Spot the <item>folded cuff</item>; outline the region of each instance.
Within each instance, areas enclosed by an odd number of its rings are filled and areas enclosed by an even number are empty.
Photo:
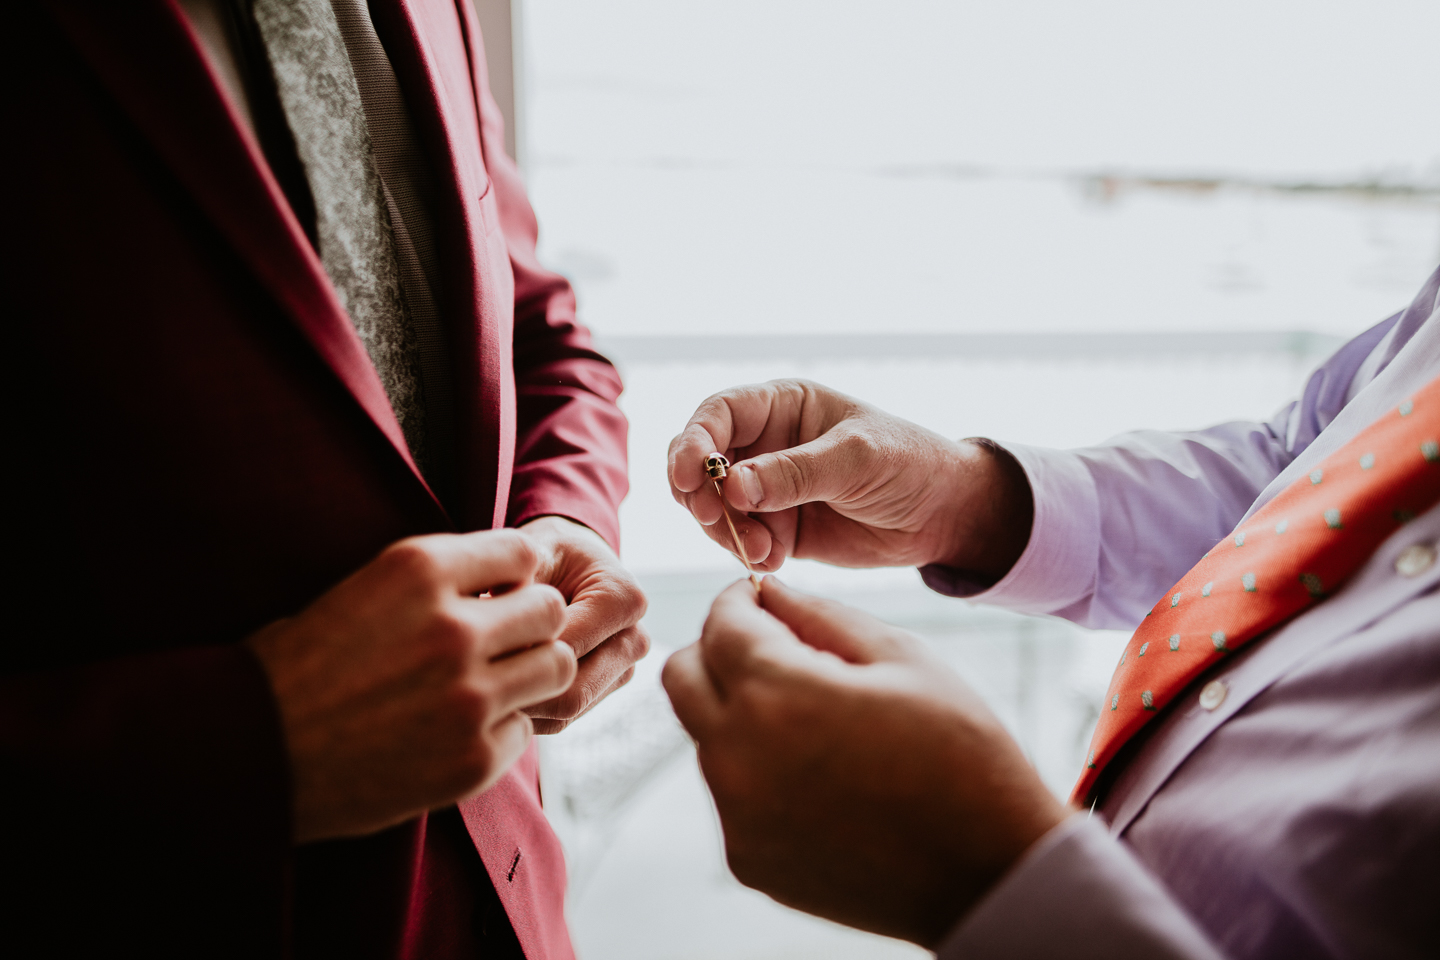
[[[1035,514],[1027,547],[1007,575],[988,589],[965,578],[962,572],[935,564],[920,568],[924,582],[938,592],[1026,613],[1045,614],[1064,609],[1093,593],[1098,566],[1100,521],[1098,497],[1094,480],[1081,458],[1070,452],[1008,443],[1000,445],[1020,462],[1032,490]]]
[[[1196,923],[1120,841],[1110,837],[1100,821],[1078,812],[1044,835],[957,926],[939,948],[937,960],[1003,960],[1039,957],[1066,957],[1075,960],[1112,960],[1116,957],[1145,957],[1149,960],[1221,960],[1222,954]]]

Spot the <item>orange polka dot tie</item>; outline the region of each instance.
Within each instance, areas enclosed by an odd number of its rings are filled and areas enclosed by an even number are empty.
[[[1438,377],[1408,400],[1388,412],[1304,477],[1298,479],[1216,545],[1149,613],[1129,641],[1110,684],[1085,767],[1073,793],[1072,802],[1085,803],[1102,770],[1130,738],[1212,664],[1301,613],[1337,590],[1397,528],[1440,501],[1440,381]]]

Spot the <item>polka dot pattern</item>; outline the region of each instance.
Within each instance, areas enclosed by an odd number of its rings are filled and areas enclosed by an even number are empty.
[[[1389,535],[1440,500],[1440,382],[1439,378],[1382,417],[1275,498],[1206,555],[1146,616],[1127,646],[1111,682],[1107,705],[1093,737],[1086,766],[1071,798],[1083,805],[1101,772],[1127,740],[1210,666],[1322,601],[1342,585]],[[1144,657],[1152,642],[1164,640],[1168,656]]]

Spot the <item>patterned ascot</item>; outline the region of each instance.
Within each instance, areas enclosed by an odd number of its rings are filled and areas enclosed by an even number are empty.
[[[427,463],[425,409],[421,388],[419,347],[402,288],[402,274],[384,187],[367,123],[366,107],[332,0],[254,0],[253,14],[269,59],[279,99],[314,201],[319,257],[377,371],[413,455],[423,471]],[[352,28],[358,15],[353,2],[341,5]]]
[[[1151,610],[1130,640],[1113,677],[1085,768],[1071,796],[1072,803],[1085,803],[1103,769],[1127,741],[1198,676],[1223,657],[1301,613],[1340,587],[1402,525],[1440,501],[1440,381],[1440,377],[1357,435],[1305,477],[1299,478],[1216,546]]]

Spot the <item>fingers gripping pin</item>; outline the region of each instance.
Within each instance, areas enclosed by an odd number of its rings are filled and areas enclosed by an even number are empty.
[[[713,452],[705,457],[704,466],[705,472],[712,482],[720,499],[722,511],[731,535],[736,554],[740,558],[746,569],[752,584],[758,592],[761,588],[761,582],[750,565],[743,543],[731,518],[729,508],[726,503],[721,481],[727,478],[730,464],[727,458],[719,452]]]

